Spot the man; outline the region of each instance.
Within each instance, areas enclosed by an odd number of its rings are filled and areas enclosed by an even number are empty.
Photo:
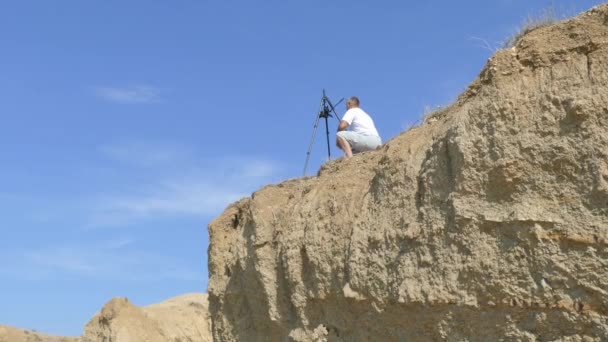
[[[353,153],[357,153],[375,149],[382,144],[381,139],[370,116],[366,112],[359,108],[360,102],[358,98],[353,96],[348,99],[346,104],[347,110],[342,119],[339,125],[337,135],[337,146],[344,151],[347,158],[352,157]],[[350,127],[349,131],[345,130]]]

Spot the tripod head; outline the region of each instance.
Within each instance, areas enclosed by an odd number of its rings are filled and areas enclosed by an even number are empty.
[[[324,104],[322,110],[318,112],[320,113],[318,114],[320,118],[326,118],[334,116],[331,113],[329,106],[326,104]]]
[[[316,133],[318,126],[318,122],[321,118],[325,119],[326,134],[328,157],[328,159],[331,159],[331,152],[329,138],[329,134],[328,117],[335,117],[339,125],[340,120],[335,108],[336,107],[326,95],[325,89],[323,89],[323,95],[321,101],[319,112],[316,116],[313,131],[312,137],[307,154],[306,160],[304,168],[304,175],[306,175],[306,171],[311,151],[313,146]],[[336,105],[342,102],[344,99],[343,97]]]
[[[335,107],[327,96],[326,97],[325,89],[323,89],[322,106],[322,110],[319,111],[319,117],[323,118],[334,117],[338,120],[338,124],[340,120],[338,119],[339,115],[337,113],[335,109]],[[336,105],[336,106],[341,103],[344,99],[343,97]],[[334,115],[331,114],[333,111]]]

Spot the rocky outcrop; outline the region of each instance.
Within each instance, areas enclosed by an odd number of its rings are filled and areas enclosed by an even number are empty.
[[[141,341],[152,342],[183,342],[190,341],[203,342],[212,341],[210,333],[210,325],[207,304],[207,296],[200,294],[191,294],[176,297],[161,303],[139,308],[130,303],[126,298],[114,298],[104,306],[100,313],[94,316],[86,326],[81,342],[137,342]]]
[[[19,329],[7,326],[0,325],[0,342],[78,342],[80,338],[76,337],[69,337],[53,336],[39,333],[35,331]]]
[[[570,20],[531,31],[511,49],[496,52],[476,79],[454,104],[427,117],[424,124],[388,141],[382,149],[327,163],[316,177],[294,180],[267,187],[234,204],[209,225],[210,310],[215,341],[417,341],[430,340],[471,341],[608,341],[608,5],[602,5]]]
[[[63,337],[41,334],[34,331],[22,330],[5,326],[0,326],[0,342],[156,342],[212,342],[210,327],[211,327],[208,311],[208,302],[206,294],[187,294],[145,307],[138,307],[134,305],[125,298],[115,298],[109,301],[86,325],[83,337]]]

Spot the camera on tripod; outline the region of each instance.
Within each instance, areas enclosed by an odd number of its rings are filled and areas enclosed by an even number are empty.
[[[306,161],[304,166],[304,170],[303,174],[306,175],[306,171],[317,130],[319,121],[321,118],[325,118],[326,135],[327,147],[328,159],[332,158],[331,157],[331,153],[329,135],[329,129],[328,118],[334,116],[338,121],[338,125],[340,121],[339,116],[334,108],[344,100],[343,97],[335,106],[326,95],[325,89],[323,89],[323,95],[321,101],[319,112],[316,116],[311,141],[307,152]]]

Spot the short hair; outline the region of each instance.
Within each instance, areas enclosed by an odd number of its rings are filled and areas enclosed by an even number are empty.
[[[355,96],[351,96],[348,100],[350,102],[356,105],[357,106],[361,105],[360,104],[360,103],[359,99]]]

